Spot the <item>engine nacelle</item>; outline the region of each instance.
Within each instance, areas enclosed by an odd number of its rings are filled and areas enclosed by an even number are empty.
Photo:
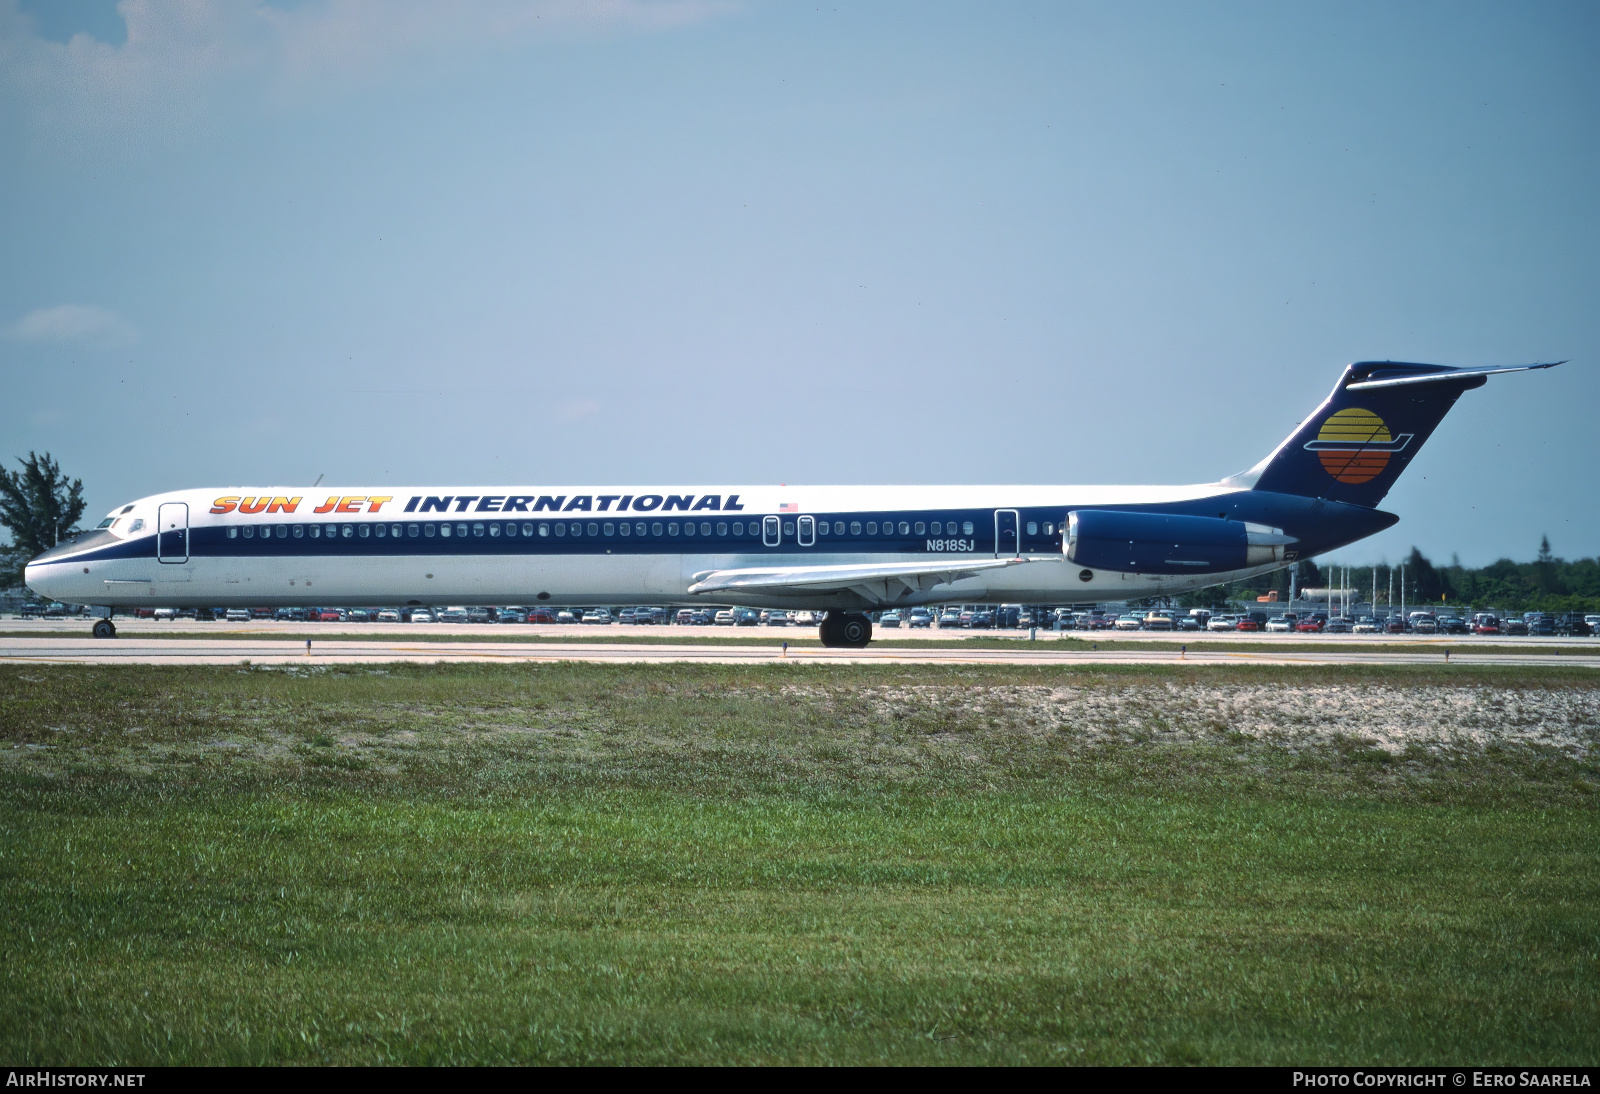
[[[1149,574],[1192,574],[1233,571],[1285,561],[1284,547],[1297,541],[1278,529],[1219,518],[1117,511],[1078,510],[1069,512],[1065,551],[1067,559],[1086,568]]]

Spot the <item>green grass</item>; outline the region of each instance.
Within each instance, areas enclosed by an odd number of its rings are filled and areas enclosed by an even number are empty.
[[[0,1056],[16,1064],[339,1062],[1595,1063],[1600,1053],[1600,767],[1594,749],[1448,743],[1385,752],[1353,730],[1319,740],[1263,741],[1173,697],[1197,686],[1354,689],[1390,696],[1469,688],[1511,704],[1592,697],[1596,673],[1575,669],[1168,667],[1129,669],[394,665],[382,669],[0,668]],[[1118,703],[1114,728],[1089,731],[1090,700]],[[1031,699],[1075,688],[1055,721]]]

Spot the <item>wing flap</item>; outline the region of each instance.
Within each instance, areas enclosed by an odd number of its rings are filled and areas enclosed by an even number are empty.
[[[943,559],[924,562],[804,567],[768,567],[714,571],[697,575],[687,591],[693,594],[741,591],[816,593],[850,590],[869,600],[892,600],[907,592],[923,592],[935,587],[972,577],[982,572],[1037,562],[1060,562],[1059,556],[969,560]]]

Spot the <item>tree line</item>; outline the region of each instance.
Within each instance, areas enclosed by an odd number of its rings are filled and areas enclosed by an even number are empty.
[[[1569,560],[1554,556],[1547,537],[1542,538],[1534,560],[1521,563],[1505,557],[1485,567],[1464,567],[1456,557],[1448,564],[1435,563],[1414,546],[1402,564],[1347,568],[1321,567],[1309,560],[1298,563],[1296,588],[1337,587],[1342,579],[1370,606],[1376,578],[1377,606],[1401,605],[1460,607],[1495,608],[1507,611],[1600,612],[1600,558]],[[1257,597],[1277,591],[1280,602],[1288,599],[1289,573],[1287,569],[1245,581],[1188,594],[1181,602],[1186,606],[1223,608],[1244,603],[1254,604]]]

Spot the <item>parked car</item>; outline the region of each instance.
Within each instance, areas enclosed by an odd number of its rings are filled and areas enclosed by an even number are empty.
[[[342,621],[355,622],[367,622],[371,621],[371,613],[366,609],[357,608],[348,610],[344,613]]]
[[[939,618],[938,625],[940,629],[957,628],[962,627],[962,612],[958,609],[946,609]]]
[[[617,623],[624,625],[633,625],[635,621],[636,608],[622,608],[617,615]]]
[[[469,614],[466,608],[461,606],[449,606],[436,613],[437,621],[441,623],[464,623],[469,621]]]
[[[1145,614],[1141,621],[1141,628],[1150,631],[1171,631],[1175,629],[1172,617],[1166,613],[1153,611]]]
[[[641,606],[634,609],[634,622],[638,625],[645,625],[666,624],[667,612],[665,608],[659,607]]]
[[[1251,615],[1245,615],[1238,618],[1235,624],[1234,630],[1241,632],[1256,632],[1262,629],[1263,623],[1255,618]]]
[[[527,611],[526,622],[530,624],[552,624],[557,622],[557,614],[555,610],[548,607],[536,606]]]
[[[994,629],[996,616],[994,610],[980,609],[971,613],[971,618],[966,625],[971,629]]]
[[[325,608],[318,611],[316,617],[317,621],[326,622],[341,622],[343,613],[338,609]]]
[[[380,609],[376,614],[375,621],[382,623],[397,623],[401,621],[401,615],[398,609],[388,608]]]
[[[716,618],[719,613],[715,610],[707,608],[693,610],[692,621],[694,625],[707,626],[716,625]]]
[[[1264,632],[1275,633],[1289,633],[1293,631],[1298,622],[1297,618],[1292,612],[1268,619],[1263,628]]]
[[[911,608],[906,625],[910,628],[930,628],[933,620],[932,615],[926,607]]]
[[[433,623],[435,620],[433,612],[428,608],[418,607],[411,610],[409,621],[411,623]]]
[[[250,622],[252,617],[249,608],[231,608],[227,610],[225,618],[229,622]]]
[[[1328,633],[1353,633],[1354,627],[1353,621],[1345,617],[1339,616],[1328,620],[1323,630]]]
[[[1131,631],[1140,629],[1143,623],[1143,616],[1132,613],[1119,616],[1115,623],[1115,629],[1121,631]]]
[[[496,615],[494,609],[483,606],[476,606],[467,610],[466,617],[466,622],[480,624],[494,622]]]
[[[1503,625],[1503,633],[1508,636],[1528,636],[1530,632],[1528,624],[1524,620],[1512,618],[1505,621]]]
[[[765,624],[769,626],[788,626],[790,623],[790,617],[787,611],[774,609],[766,612]]]
[[[1321,633],[1327,625],[1327,619],[1318,612],[1299,620],[1294,628],[1297,633]]]
[[[1218,632],[1232,631],[1237,629],[1238,619],[1232,615],[1213,615],[1207,624],[1207,630]]]
[[[1422,634],[1431,634],[1438,633],[1439,627],[1437,619],[1430,612],[1411,612],[1408,618],[1408,629],[1411,633]]]
[[[527,610],[518,606],[509,606],[496,609],[496,622],[503,624],[519,624],[527,622],[528,618]]]
[[[1528,627],[1528,634],[1536,636],[1554,636],[1556,628],[1554,616],[1544,613],[1531,613],[1533,617],[1526,620]]]
[[[730,609],[717,610],[714,620],[714,625],[721,626],[735,626],[735,617],[734,612]]]
[[[153,617],[158,620],[175,621],[178,616],[177,610],[173,608],[156,608],[153,613]]]
[[[1401,634],[1406,633],[1407,627],[1405,621],[1398,617],[1390,617],[1385,621],[1384,628],[1384,632],[1390,634]]]
[[[695,621],[696,612],[692,609],[685,608],[679,610],[674,618],[674,624],[679,625],[692,625]]]
[[[591,608],[585,609],[581,622],[588,625],[610,625],[615,621],[607,608]]]
[[[757,626],[760,622],[760,614],[756,609],[746,608],[737,608],[733,610],[735,626]]]
[[[1372,616],[1361,616],[1353,625],[1351,630],[1355,633],[1377,633],[1379,628],[1378,621]]]
[[[1481,611],[1473,616],[1471,622],[1472,633],[1480,635],[1497,635],[1501,633],[1502,624],[1499,618],[1491,613]]]
[[[1468,634],[1470,629],[1466,621],[1459,616],[1451,615],[1438,618],[1439,632],[1450,634]]]

